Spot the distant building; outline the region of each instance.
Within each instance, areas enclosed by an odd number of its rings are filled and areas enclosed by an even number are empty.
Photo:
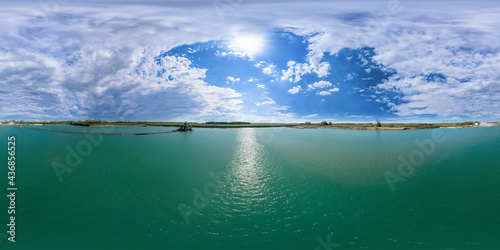
[[[480,124],[476,122],[474,125],[477,126]]]
[[[17,125],[15,123],[11,121],[11,122],[8,123],[8,125]]]

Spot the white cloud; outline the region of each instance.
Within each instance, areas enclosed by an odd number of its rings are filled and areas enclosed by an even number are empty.
[[[322,91],[320,92],[316,95],[326,96],[331,95],[331,92],[327,91]]]
[[[302,90],[301,86],[299,85],[294,87],[293,88],[288,90],[289,93],[292,94],[297,94],[298,92]]]
[[[240,78],[236,78],[229,76],[226,78],[226,84],[238,82],[240,81]]]
[[[262,71],[264,74],[271,75],[275,73],[276,73],[275,68],[276,67],[272,64],[271,64],[268,66],[263,68]]]
[[[282,74],[281,79],[283,81],[288,80],[295,83],[301,81],[301,76],[310,73],[315,73],[319,78],[325,77],[329,75],[330,65],[328,62],[321,62],[322,56],[320,58],[317,54],[312,56],[308,56],[309,60],[305,63],[298,63],[294,61],[289,61],[287,64],[287,70],[282,70]]]
[[[434,3],[423,1],[418,2],[402,2],[397,14],[388,10],[387,6],[376,4],[350,12],[343,9],[342,13],[359,13],[345,19],[339,18],[339,22],[317,23],[314,29],[301,28],[295,34],[313,34],[309,40],[310,54],[322,58],[325,53],[335,54],[342,48],[351,48],[374,47],[376,54],[373,60],[399,72],[387,82],[380,84],[379,88],[385,91],[394,91],[404,95],[404,102],[396,105],[391,99],[385,103],[402,116],[435,114],[443,118],[450,118],[466,115],[475,119],[499,119],[500,115],[492,110],[500,110],[500,89],[498,82],[500,74],[495,68],[500,67],[500,32],[496,27],[500,18],[500,13],[490,9],[499,9],[499,5],[486,2],[476,5],[456,5],[449,1]],[[447,77],[447,82],[439,84],[427,81],[424,76],[434,73],[441,73]],[[357,76],[349,73],[345,80],[352,80]],[[428,107],[425,109],[414,109],[414,107]],[[323,32],[316,32],[319,28]]]
[[[269,98],[267,100],[260,103],[256,103],[256,106],[267,105],[273,105],[277,103],[273,100]]]
[[[344,117],[356,118],[371,119],[375,117],[371,116],[357,115],[356,115],[349,115]]]
[[[328,90],[330,92],[337,92],[341,89],[337,88],[333,88]]]
[[[290,61],[278,77],[285,81],[299,82],[304,74],[316,74],[319,78],[330,74],[330,65],[323,61],[325,55],[337,53],[340,49],[370,47],[375,49],[375,61],[398,73],[378,86],[379,90],[396,92],[402,96],[404,102],[396,104],[391,100],[385,100],[401,116],[436,114],[441,117],[454,117],[466,115],[480,119],[499,119],[500,101],[499,73],[500,59],[499,3],[492,1],[456,2],[448,1],[402,1],[400,10],[391,9],[383,0],[349,5],[338,1],[305,3],[298,2],[246,3],[233,12],[226,12],[223,18],[213,12],[213,4],[199,2],[197,8],[183,8],[193,3],[167,3],[153,2],[147,5],[107,3],[101,6],[91,2],[70,2],[47,14],[43,13],[33,0],[33,4],[6,3],[1,16],[0,45],[0,115],[4,117],[23,117],[37,119],[76,119],[101,115],[107,117],[133,118],[137,114],[148,114],[159,119],[176,118],[167,114],[174,110],[177,114],[194,111],[193,117],[209,117],[198,115],[230,115],[218,109],[238,109],[239,94],[231,89],[211,86],[203,80],[206,70],[197,68],[183,58],[166,58],[176,68],[166,69],[172,75],[161,78],[154,58],[178,45],[228,39],[233,33],[248,31],[264,34],[269,30],[283,29],[305,37],[309,52],[304,62]],[[439,73],[446,76],[446,83],[427,82],[424,75]],[[288,90],[294,95],[303,89],[298,86]],[[325,10],[314,15],[310,15],[311,10]],[[230,51],[224,55],[244,56]],[[157,108],[163,102],[162,110]],[[43,20],[36,19],[41,14]]]
[[[264,61],[259,61],[259,62],[254,65],[254,66],[258,68],[262,68],[263,66],[266,62]]]
[[[281,107],[276,107],[272,108],[272,110],[281,111],[286,111],[291,109],[291,106],[279,106]]]
[[[257,88],[260,89],[265,89],[266,88],[265,85],[261,84],[256,84]]]
[[[313,114],[311,115],[304,116],[301,118],[316,118],[320,116],[317,114]]]
[[[317,88],[320,89],[328,87],[331,87],[333,84],[331,82],[322,80],[323,81],[316,82],[311,85],[310,83],[308,86],[308,90],[313,90]]]
[[[288,61],[287,64],[287,70],[282,70],[282,74],[281,79],[283,81],[288,80],[295,83],[301,81],[301,76],[312,72],[316,72],[318,69],[314,68],[310,63],[298,63],[294,61]],[[329,69],[329,65],[326,61],[321,65],[322,75],[318,74],[318,77],[322,77],[326,76],[323,71],[325,67]]]

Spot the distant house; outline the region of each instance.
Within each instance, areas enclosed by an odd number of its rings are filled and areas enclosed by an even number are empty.
[[[8,125],[15,125],[15,123],[11,121],[11,122],[8,123]]]
[[[491,127],[489,126],[494,126],[494,124],[489,122],[488,122],[485,121],[481,122],[480,126]]]
[[[0,121],[0,125],[3,125],[2,121],[1,123]]]
[[[477,122],[473,125],[478,126],[480,124]]]

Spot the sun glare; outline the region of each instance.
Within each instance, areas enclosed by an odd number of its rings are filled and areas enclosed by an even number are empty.
[[[263,43],[263,39],[261,37],[253,35],[252,36],[248,35],[249,36],[239,36],[234,39],[231,44],[233,48],[239,51],[251,54],[254,54],[260,52],[262,48]]]

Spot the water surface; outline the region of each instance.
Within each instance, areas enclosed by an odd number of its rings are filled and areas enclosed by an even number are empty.
[[[37,249],[81,249],[98,248],[131,249],[314,249],[322,249],[321,241],[340,244],[339,248],[411,249],[446,248],[500,248],[500,127],[482,128],[440,129],[442,142],[432,141],[436,129],[401,131],[368,131],[325,129],[254,128],[236,129],[208,129],[196,128],[194,132],[136,136],[93,136],[55,133],[23,129],[12,126],[0,126],[1,158],[7,158],[7,136],[16,135],[17,145],[16,244],[2,240],[0,246]],[[173,130],[165,127],[127,127],[108,129],[104,132],[156,132]],[[8,221],[6,196],[2,195],[0,223],[6,225]],[[435,148],[428,155],[414,141],[434,142]],[[401,158],[411,162],[413,156],[413,171],[400,173]],[[83,127],[61,126],[45,126],[42,128],[70,131],[83,131]],[[72,171],[57,175],[53,164],[67,166]],[[391,186],[386,179],[389,172],[400,179]],[[85,153],[80,160],[68,156],[72,150]],[[7,171],[4,166],[0,172],[4,176],[3,193],[7,186]],[[100,128],[85,128],[98,133]]]

